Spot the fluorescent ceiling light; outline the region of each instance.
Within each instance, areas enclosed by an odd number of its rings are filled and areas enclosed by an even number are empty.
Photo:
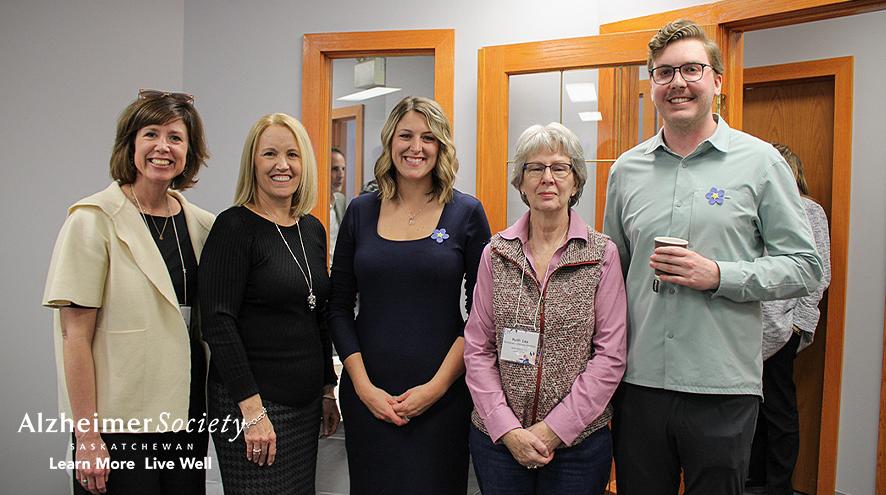
[[[602,116],[601,112],[597,111],[592,112],[579,112],[579,117],[582,121],[586,122],[593,121],[602,121]]]
[[[565,85],[569,97],[572,102],[592,102],[597,101],[597,96],[594,83],[570,83]]]
[[[360,101],[380,96],[402,90],[399,88],[387,87],[381,86],[364,90],[338,98],[338,101]]]

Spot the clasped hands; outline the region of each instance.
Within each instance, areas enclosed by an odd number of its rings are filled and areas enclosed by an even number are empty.
[[[652,268],[666,273],[659,276],[662,282],[680,285],[699,290],[716,290],[720,284],[720,269],[717,263],[693,251],[682,247],[670,246],[663,246],[655,249],[649,264]]]
[[[398,426],[404,426],[413,418],[422,414],[444,395],[446,388],[437,384],[432,380],[428,382],[411,388],[398,396],[392,396],[384,390],[371,384],[367,385],[363,390],[358,389],[357,393],[360,399],[370,411],[375,418]]]
[[[502,437],[502,441],[516,461],[521,465],[529,469],[534,469],[545,465],[553,460],[555,449],[562,444],[561,440],[543,420],[527,428],[519,428],[509,431]]]

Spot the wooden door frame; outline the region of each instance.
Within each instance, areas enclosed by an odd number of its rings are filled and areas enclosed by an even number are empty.
[[[702,25],[718,25],[716,40],[723,54],[725,73],[722,89],[724,109],[731,127],[742,129],[743,68],[743,32],[793,25],[886,9],[886,1],[882,0],[723,0],[718,2],[693,6],[600,25],[600,34],[606,34],[658,29],[675,19],[686,18]]]
[[[359,104],[344,107],[334,108],[331,111],[331,120],[354,120],[355,122],[354,168],[355,184],[353,184],[353,197],[359,196],[363,186],[364,118],[364,104]]]
[[[316,154],[318,173],[318,191],[329,191],[329,169],[332,81],[332,59],[380,56],[434,56],[434,97],[452,122],[454,118],[454,39],[455,33],[453,29],[437,29],[433,30],[414,30],[324,33],[305,34],[303,38],[301,120],[307,131]],[[328,233],[329,194],[318,194],[318,201],[312,212],[323,223]]]
[[[880,398],[880,409],[878,439],[876,494],[879,495],[886,495],[886,304],[884,304],[884,325],[883,344],[884,342]]]
[[[477,173],[476,194],[484,205],[492,233],[507,228],[507,215],[508,159],[509,77],[513,75],[587,68],[589,59],[594,61],[593,67],[602,67],[599,76],[600,95],[604,95],[604,88],[616,88],[615,66],[646,64],[646,45],[653,32],[645,31],[610,35],[605,37],[595,36],[484,47],[478,52],[477,137]],[[615,140],[598,141],[598,156],[616,156],[619,152]],[[605,190],[609,166],[597,166],[597,191]],[[615,101],[601,97],[598,103],[601,112],[615,113]],[[627,126],[629,119],[619,119],[616,125]],[[603,213],[598,201],[598,217]]]
[[[832,159],[831,204],[831,281],[828,293],[827,332],[826,336],[822,391],[822,404],[818,462],[817,493],[834,493],[836,479],[836,463],[839,435],[839,425],[845,322],[851,178],[853,76],[853,56],[749,68],[744,69],[744,84],[759,84],[783,81],[796,81],[828,77],[834,80],[834,143]]]

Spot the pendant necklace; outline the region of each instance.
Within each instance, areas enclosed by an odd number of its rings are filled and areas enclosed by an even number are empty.
[[[274,224],[279,234],[292,258],[295,262],[302,274],[308,287],[308,291],[307,302],[309,310],[313,311],[316,307],[316,297],[313,292],[312,276],[308,263],[302,235],[300,228],[300,222],[296,221],[296,226],[299,234],[299,238],[304,258],[306,263],[307,273],[305,269],[303,269],[290,247],[278,224],[270,214],[267,209],[262,206],[264,211]]]
[[[183,300],[180,304],[180,306],[187,307],[187,271],[183,257],[180,241],[174,219],[173,221],[173,228],[176,240],[176,244],[181,264],[183,280]],[[146,214],[142,208],[135,192],[130,183],[130,191],[141,214],[147,227],[148,225]],[[163,231],[165,231],[166,225],[165,222],[162,230],[158,230],[155,223],[155,228],[158,232],[160,240],[163,240]],[[168,197],[167,199],[167,222],[172,213],[169,208]],[[190,316],[188,316],[186,323],[189,325]]]
[[[417,216],[421,214],[424,208],[424,207],[428,205],[426,204],[420,208],[416,211],[414,212],[411,210],[407,208],[408,224],[409,226],[415,225],[416,219]],[[402,197],[401,200],[402,202]]]
[[[166,200],[166,211],[167,215],[165,218],[162,229],[158,228],[155,220],[153,215],[151,215],[151,222],[158,234],[160,240],[164,240],[164,233],[166,228],[168,224],[171,213],[167,197]],[[130,183],[130,191],[132,195],[135,200],[137,206],[144,219],[146,226],[148,226],[147,215],[140,205],[138,199],[134,190]]]

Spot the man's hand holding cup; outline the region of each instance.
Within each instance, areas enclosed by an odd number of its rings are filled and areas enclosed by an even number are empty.
[[[699,290],[715,289],[719,287],[720,279],[719,266],[713,261],[706,258],[695,252],[688,249],[688,241],[680,238],[662,236],[654,238],[655,246],[653,254],[650,258],[650,265],[655,271],[656,279],[662,282],[680,285]]]

